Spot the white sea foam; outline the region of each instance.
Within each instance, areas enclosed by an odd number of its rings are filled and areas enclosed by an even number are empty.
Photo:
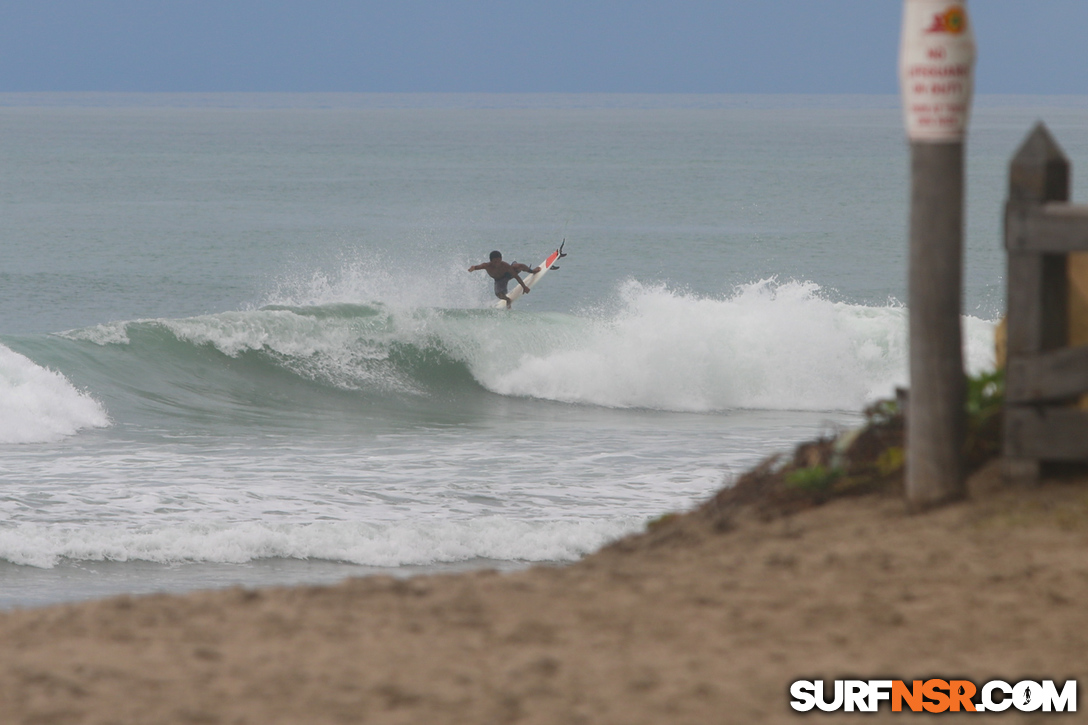
[[[826,410],[856,410],[877,397],[889,395],[907,380],[906,309],[896,304],[874,307],[830,301],[814,283],[765,280],[742,287],[726,298],[706,298],[630,281],[620,291],[621,311],[598,320],[546,350],[520,351],[506,345],[506,358],[477,365],[482,384],[498,393],[614,407],[641,407],[678,411],[709,411],[736,408]],[[967,360],[972,371],[992,365],[992,323],[965,317]]]
[[[110,422],[103,406],[86,393],[78,390],[60,373],[41,367],[26,357],[0,344],[0,443],[26,443],[54,441],[73,434],[84,428],[109,426]]]
[[[298,271],[283,275],[277,280],[274,288],[263,300],[262,305],[318,306],[342,303],[379,303],[397,309],[432,308],[475,308],[493,300],[489,293],[490,287],[482,277],[483,273],[469,274],[465,271],[472,262],[450,258],[448,254],[435,255],[432,251],[420,251],[394,262],[380,252],[359,250],[342,256],[332,273],[326,270]],[[446,260],[436,265],[435,258]]]
[[[114,344],[121,345],[126,345],[130,343],[128,335],[128,322],[112,322],[96,325],[91,327],[66,331],[58,334],[68,339],[91,342],[102,346]]]
[[[174,526],[133,530],[86,526],[75,528],[29,524],[0,529],[0,559],[19,565],[51,568],[64,559],[87,561],[146,561],[158,563],[202,562],[207,563],[241,563],[264,558],[320,559],[383,567],[461,562],[479,558],[514,561],[571,561],[599,548],[605,543],[640,528],[644,522],[636,518],[600,520],[591,519],[531,522],[488,516],[465,521],[412,521],[374,524],[335,522],[304,524],[271,524],[260,522]]]

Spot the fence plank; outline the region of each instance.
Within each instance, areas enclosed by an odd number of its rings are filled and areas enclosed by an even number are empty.
[[[1063,303],[1067,289],[1066,257],[1057,255],[1043,255],[1027,252],[1009,252],[1007,276],[1007,355],[1009,359],[1018,354],[1031,354],[1064,346],[1067,336],[1067,308]]]
[[[1007,364],[1006,400],[1010,403],[1036,403],[1067,400],[1078,396],[1088,389],[1088,345],[1061,349],[1030,355],[1021,355],[1010,358]]]
[[[1006,410],[1006,455],[1015,459],[1029,459],[1053,461],[1088,461],[1088,413],[1070,408],[1038,408],[1023,406],[1009,406]]]
[[[1072,252],[1088,250],[1088,205],[1049,204],[1042,207],[1017,207],[1011,210],[1007,223],[1006,246],[1009,251],[1029,251],[1038,253],[1065,254]]]
[[[1007,354],[1006,387],[1018,391],[1030,390],[1033,381],[1018,360],[1064,346],[1067,341],[1067,257],[1063,254],[1043,254],[1026,248],[1035,230],[1028,230],[1047,202],[1068,202],[1070,166],[1067,158],[1041,122],[1031,132],[1014,155],[1009,167],[1009,195],[1005,216],[1005,246],[1008,252],[1007,293]],[[1051,451],[1043,446],[1049,428],[1040,424],[1035,411],[1007,404],[1003,437],[1006,476],[1029,481],[1038,479],[1041,460],[1049,459]]]
[[[1030,221],[1040,215],[1048,202],[1068,202],[1070,166],[1067,158],[1041,122],[1033,130],[1015,154],[1010,164],[1009,181],[1009,200],[1006,206],[1005,223],[1005,245],[1008,252],[1008,355],[1038,352],[1064,346],[1067,338],[1067,293],[1066,257],[1060,254],[1042,255],[1023,249]]]

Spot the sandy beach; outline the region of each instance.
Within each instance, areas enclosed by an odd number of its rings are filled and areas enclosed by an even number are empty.
[[[714,500],[695,512],[667,519],[574,565],[501,574],[486,572],[398,580],[384,577],[350,580],[336,586],[202,592],[179,596],[125,597],[0,614],[0,712],[4,723],[736,723],[793,721],[787,688],[794,679],[960,677],[973,680],[1077,677],[1088,663],[1088,481],[1050,481],[1034,489],[1005,488],[992,465],[972,478],[970,500],[923,514],[909,514],[898,495],[879,493],[841,499],[790,515],[759,515],[748,505],[721,512]],[[1001,716],[976,715],[972,721],[1016,722],[1027,716],[1009,712]],[[884,709],[869,722],[900,718]]]

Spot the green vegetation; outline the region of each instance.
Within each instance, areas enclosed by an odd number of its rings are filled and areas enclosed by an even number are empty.
[[[826,467],[820,464],[813,466],[795,469],[787,473],[785,479],[787,485],[796,488],[809,491],[822,491],[830,488],[833,483],[843,475],[842,468]]]
[[[980,418],[988,418],[1000,413],[1004,398],[1004,370],[999,370],[978,375],[967,379],[967,412],[969,417]]]
[[[668,512],[647,522],[647,529],[651,531],[662,528],[679,519],[680,515],[674,512]]]
[[[763,475],[777,478],[781,493],[779,503],[794,501],[791,507],[802,502],[817,503],[836,496],[857,494],[879,490],[897,490],[902,483],[906,459],[904,395],[899,399],[879,400],[865,409],[865,423],[858,429],[845,432],[838,436],[800,444],[791,459],[778,458],[775,465],[756,469]],[[1003,372],[997,371],[967,378],[965,416],[965,458],[968,470],[973,471],[1000,453],[1000,438],[1004,391]]]
[[[876,466],[882,476],[891,476],[899,472],[905,465],[905,449],[901,446],[889,446],[877,457]]]
[[[906,459],[905,420],[909,407],[909,396],[902,390],[895,399],[879,400],[864,410],[864,424],[856,429],[799,444],[792,453],[771,456],[741,476],[734,485],[723,489],[698,510],[698,515],[708,520],[715,531],[725,532],[732,528],[735,514],[740,507],[748,508],[761,518],[770,519],[802,510],[837,498],[869,494],[902,497]],[[1000,453],[1004,388],[1003,373],[989,372],[966,380],[965,423],[965,457],[969,473]],[[674,514],[667,514],[649,523],[649,532],[659,538],[675,531],[674,524],[682,520]]]
[[[1004,370],[999,370],[968,378],[967,382],[965,455],[969,469],[976,469],[990,459],[1000,454],[1001,446],[1002,415],[1004,400]]]

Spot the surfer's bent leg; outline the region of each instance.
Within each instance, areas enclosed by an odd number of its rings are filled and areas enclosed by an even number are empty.
[[[494,290],[496,297],[505,301],[506,301],[508,309],[512,303],[508,296],[508,288],[509,282],[514,278],[510,275],[503,276],[505,277],[495,279],[494,286]]]

